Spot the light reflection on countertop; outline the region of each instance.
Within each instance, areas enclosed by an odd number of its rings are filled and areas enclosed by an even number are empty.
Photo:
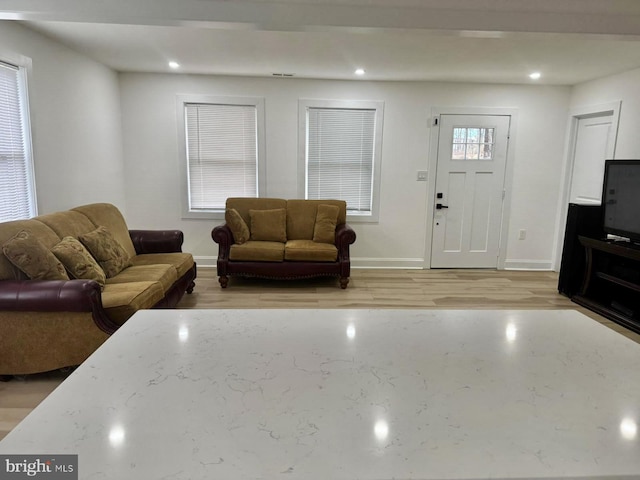
[[[506,328],[505,331],[505,336],[507,341],[511,343],[515,342],[515,341],[517,337],[517,328],[515,324],[511,323],[509,323]]]
[[[189,329],[186,325],[182,325],[179,329],[178,334],[179,340],[183,343],[185,343],[189,338]]]
[[[354,340],[356,335],[356,328],[354,324],[349,324],[347,327],[346,331],[346,335],[349,340]]]
[[[125,439],[125,429],[121,425],[117,424],[110,428],[108,437],[110,445],[115,448],[121,447],[124,443]]]
[[[635,440],[637,437],[637,424],[635,420],[631,418],[624,418],[620,424],[620,432],[622,437],[626,440]]]
[[[377,420],[374,426],[374,433],[375,437],[378,441],[383,442],[387,440],[389,433],[389,426],[386,420]]]

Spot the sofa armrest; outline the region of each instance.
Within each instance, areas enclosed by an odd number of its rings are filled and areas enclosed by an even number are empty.
[[[182,252],[182,246],[184,238],[183,232],[178,230],[129,230],[130,236],[137,254],[167,253]]]
[[[346,252],[348,257],[349,245],[354,243],[356,239],[356,235],[354,230],[347,224],[342,224],[337,226],[336,231],[336,245],[339,252]]]
[[[349,246],[355,242],[356,238],[355,231],[347,224],[342,224],[337,226],[336,231],[336,246],[338,250],[338,260],[341,264],[342,274],[341,272],[343,278],[348,278],[350,274],[350,255]],[[346,284],[341,284],[342,288],[346,288]]]
[[[211,234],[213,240],[219,245],[219,249],[218,260],[224,260],[228,259],[228,257],[231,245],[234,243],[233,236],[230,229],[226,224],[215,226]]]
[[[107,317],[102,305],[101,288],[99,284],[92,280],[8,280],[0,282],[0,311],[29,312],[91,312],[95,323],[102,330],[111,335],[119,326]]]

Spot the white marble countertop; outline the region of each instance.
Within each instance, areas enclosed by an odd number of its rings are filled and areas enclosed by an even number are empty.
[[[529,478],[640,478],[640,439],[636,431],[640,416],[640,346],[575,311],[295,310],[156,310],[139,312],[76,371],[0,443],[0,453],[39,454],[78,454],[80,479],[292,479],[424,479]]]

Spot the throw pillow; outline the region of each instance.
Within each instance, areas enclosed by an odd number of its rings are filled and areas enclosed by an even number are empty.
[[[225,211],[225,220],[231,231],[236,244],[242,244],[249,240],[250,236],[249,228],[244,220],[241,216],[236,209],[231,208]]]
[[[126,251],[110,232],[102,226],[91,232],[79,236],[79,240],[97,261],[102,268],[107,278],[111,278],[119,273],[125,268],[131,265],[130,258]]]
[[[320,204],[318,206],[314,229],[313,242],[335,244],[335,233],[338,215],[339,213],[339,206]]]
[[[14,265],[28,276],[31,280],[70,280],[62,263],[40,242],[38,238],[23,230],[7,241],[2,246],[2,250],[8,260]]]
[[[63,238],[61,242],[54,246],[51,251],[62,263],[73,278],[95,280],[103,289],[106,281],[106,276],[103,270],[96,261],[81,243],[73,237],[69,236]]]
[[[286,242],[286,212],[284,208],[279,209],[263,210],[249,210],[251,222],[250,235],[251,240],[263,241]]]

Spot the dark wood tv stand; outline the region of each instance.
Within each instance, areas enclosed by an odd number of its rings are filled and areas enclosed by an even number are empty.
[[[572,297],[573,301],[626,327],[640,334],[640,245],[624,242],[615,242],[611,241],[579,236],[580,243],[585,247],[586,257],[586,268],[584,278],[580,292]]]

